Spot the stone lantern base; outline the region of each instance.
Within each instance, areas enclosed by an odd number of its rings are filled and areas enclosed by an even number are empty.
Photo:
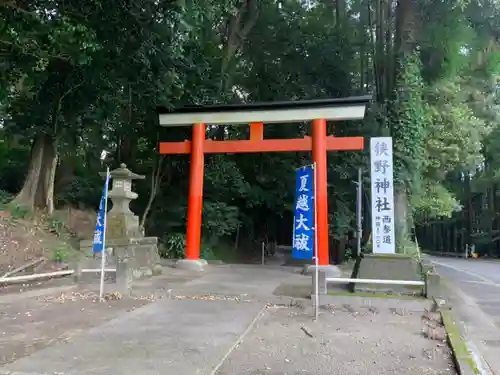
[[[160,260],[157,247],[158,237],[139,237],[134,238],[110,239],[106,241],[106,248],[111,249],[110,256],[107,261],[107,267],[113,267],[120,263],[126,262],[128,268],[132,274],[134,279],[150,276],[154,275],[154,268],[158,265]],[[80,249],[86,254],[92,255],[92,241],[88,240],[80,241]],[[87,262],[95,262],[94,267],[89,264],[83,265],[83,268],[90,268],[99,267],[100,260],[87,259]]]

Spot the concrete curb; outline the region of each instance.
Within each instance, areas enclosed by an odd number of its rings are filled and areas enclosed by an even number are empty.
[[[475,375],[480,373],[470,351],[460,333],[460,329],[453,316],[451,310],[440,310],[441,318],[447,334],[447,342],[452,351],[452,355],[455,366],[459,375]]]
[[[214,367],[210,373],[210,375],[216,375],[219,370],[227,359],[231,354],[240,344],[253,328],[257,322],[261,319],[268,309],[265,305],[257,314],[246,329],[240,336],[227,352],[221,359],[218,364]]]

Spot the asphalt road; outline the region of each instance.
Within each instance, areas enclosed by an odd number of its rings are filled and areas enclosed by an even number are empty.
[[[500,375],[500,261],[490,261],[474,259],[462,259],[438,257],[430,257],[435,265],[439,274],[445,279],[445,283],[453,292],[450,298],[457,317],[460,321],[464,335],[472,347],[483,357],[485,364],[484,374],[493,374]]]

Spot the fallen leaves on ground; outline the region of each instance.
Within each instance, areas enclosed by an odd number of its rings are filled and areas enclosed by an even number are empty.
[[[190,296],[180,295],[176,295],[171,297],[173,298],[171,299],[178,300],[199,300],[216,301],[218,300],[244,302],[250,302],[250,300],[241,300],[241,298],[236,296],[213,295],[198,295]]]
[[[64,303],[69,302],[73,302],[87,300],[95,303],[100,301],[99,296],[97,293],[90,291],[77,292],[73,291],[74,292],[63,292],[56,295],[39,297],[38,299],[44,302]],[[123,295],[119,292],[113,291],[115,292],[104,293],[103,300],[107,302],[114,301],[118,301],[124,299]],[[153,302],[160,298],[162,298],[154,294],[149,294],[145,295],[134,296],[130,298],[134,300],[145,301]]]

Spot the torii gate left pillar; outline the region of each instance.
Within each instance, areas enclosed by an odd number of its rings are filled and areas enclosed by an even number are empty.
[[[201,231],[203,200],[204,154],[209,153],[293,152],[312,151],[313,160],[316,164],[316,208],[317,252],[319,265],[325,266],[329,265],[327,174],[327,151],[358,151],[363,149],[364,145],[363,137],[335,137],[326,135],[326,119],[347,120],[364,118],[365,108],[371,97],[357,97],[353,98],[301,102],[256,104],[244,106],[218,106],[184,109],[171,113],[159,108],[160,125],[184,125],[193,124],[192,141],[176,142],[162,142],[159,146],[161,154],[191,154],[186,243],[186,260],[182,262],[191,268],[202,269],[204,264],[200,257]],[[263,139],[263,122],[287,122],[308,120],[311,112],[315,112],[320,116],[312,120],[312,136],[299,139]],[[250,140],[211,141],[205,139],[206,135],[205,123],[232,124],[250,122]],[[258,119],[263,121],[251,121]]]

